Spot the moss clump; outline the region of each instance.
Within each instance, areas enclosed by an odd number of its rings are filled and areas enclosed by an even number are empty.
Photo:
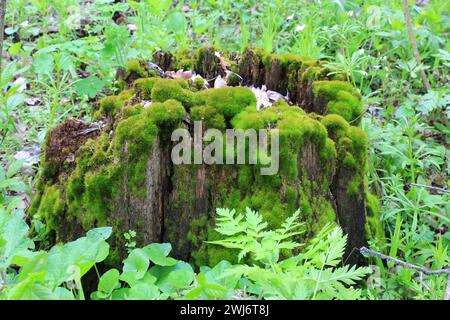
[[[130,100],[134,97],[135,93],[136,92],[132,89],[122,91],[119,95],[108,96],[103,98],[100,102],[100,108],[99,113],[110,117],[114,117],[117,112],[124,106],[126,102]],[[98,114],[96,117],[98,118]]]
[[[368,138],[365,132],[361,128],[352,126],[348,129],[347,136],[351,142],[351,153],[355,159],[357,163],[362,164],[363,169],[367,160]]]
[[[192,53],[185,49],[182,50],[175,54],[172,69],[175,70],[191,70],[193,69],[195,64],[195,60],[193,56],[192,57]]]
[[[126,70],[130,73],[135,73],[141,75],[145,73],[145,68],[141,65],[141,61],[137,60],[131,60],[127,62],[126,66]]]
[[[339,138],[337,147],[338,151],[338,156],[341,167],[342,166],[353,172],[353,176],[347,187],[347,194],[352,195],[356,194],[361,190],[361,186],[363,185],[365,170],[367,163],[367,158],[368,138],[364,131],[358,127],[350,126],[347,130],[346,135]],[[335,124],[339,122],[332,122]]]
[[[252,128],[256,130],[266,128],[275,128],[279,129],[280,160],[280,174],[288,180],[296,179],[298,172],[298,153],[305,143],[311,143],[315,145],[321,154],[322,159],[333,160],[336,156],[336,150],[333,143],[328,140],[327,130],[319,121],[312,118],[308,115],[300,108],[287,105],[285,102],[281,102],[269,108],[257,112],[255,108],[249,107],[235,117],[232,121],[234,128],[241,129],[247,129]],[[323,168],[328,169],[327,164]]]
[[[332,139],[328,138],[327,137],[325,144],[325,146],[320,150],[320,154],[322,161],[326,162],[324,163],[332,161],[337,158],[337,154],[336,145],[334,141]]]
[[[110,142],[108,134],[104,134],[96,140],[90,140],[80,149],[76,168],[69,177],[67,183],[65,199],[67,204],[67,211],[70,216],[78,219],[86,230],[92,228],[97,225],[106,225],[105,215],[110,211],[110,204],[113,197],[112,192],[112,183],[110,174],[108,170],[109,163],[112,159],[109,153]]]
[[[278,63],[283,67],[288,68],[290,65],[294,68],[299,69],[302,65],[304,61],[304,58],[294,54],[268,54],[264,52],[262,55],[262,59],[263,63],[266,68],[270,68],[274,63]]]
[[[322,118],[321,123],[326,127],[329,137],[335,141],[339,141],[338,140],[346,135],[350,126],[346,120],[340,116],[335,114],[330,114]]]
[[[137,79],[134,83],[134,88],[138,97],[143,100],[150,100],[151,98],[151,92],[156,81],[157,81],[161,78],[139,78],[141,79]]]
[[[212,107],[227,120],[229,120],[249,106],[256,110],[256,97],[250,89],[241,87],[227,87],[225,88],[214,89],[197,92],[195,101],[197,105],[204,105]]]
[[[46,181],[51,182],[57,178],[58,172],[58,166],[55,160],[50,159],[46,161],[44,156],[41,160],[43,169],[42,172],[42,179]]]
[[[217,109],[212,106],[199,106],[197,107],[193,107],[190,114],[191,120],[196,121],[203,121],[205,128],[212,128],[220,130],[226,129],[225,119],[223,115],[218,112]]]
[[[233,73],[229,74],[227,81],[228,86],[233,86],[231,87],[239,86],[241,84],[242,80],[236,73]]]
[[[106,115],[110,115],[122,107],[122,101],[117,97],[119,96],[107,96],[100,101],[100,109],[102,113]]]
[[[313,84],[313,92],[316,99],[323,99],[327,102],[325,113],[328,114],[336,114],[342,116],[346,121],[358,124],[363,111],[362,107],[361,96],[355,88],[350,83],[336,80],[334,81],[315,81]]]
[[[190,109],[194,102],[194,96],[193,92],[183,88],[179,82],[168,79],[159,79],[155,82],[151,91],[151,97],[152,101],[157,102],[164,102],[170,99],[177,100],[182,103],[185,108]]]
[[[135,104],[137,105],[129,106],[125,107],[123,110],[123,117],[124,119],[128,118],[132,116],[139,115],[144,109],[145,108],[141,105],[143,104]]]
[[[63,199],[61,198],[59,189],[56,186],[50,185],[45,187],[42,197],[41,197],[39,206],[37,210],[37,215],[45,219],[46,223],[46,232],[48,233],[52,231],[55,231],[58,239],[58,224],[64,211],[65,203]]]
[[[319,66],[307,66],[300,74],[300,79],[301,81],[306,82],[313,80],[317,80],[321,79],[326,78],[329,71],[329,70],[323,67]]]
[[[201,77],[198,76],[192,80],[193,79],[189,79],[188,82],[190,90],[195,92],[198,91],[205,89],[207,87],[205,87],[207,82]]]
[[[367,238],[376,240],[377,241],[382,241],[385,237],[384,231],[381,220],[380,215],[380,202],[376,196],[366,191],[366,234]]]
[[[162,103],[154,103],[151,107],[147,109],[143,112],[143,116],[147,116],[152,119],[159,129],[163,140],[169,139],[165,136],[170,135],[171,132],[161,132],[166,129],[170,131],[171,130],[177,127],[180,123],[186,116],[186,112],[181,102],[176,100],[170,99]]]
[[[157,71],[150,69],[149,68],[146,62],[147,61],[133,59],[133,60],[128,61],[126,65],[126,73],[127,77],[134,76],[132,77],[136,78],[159,77],[159,73]]]

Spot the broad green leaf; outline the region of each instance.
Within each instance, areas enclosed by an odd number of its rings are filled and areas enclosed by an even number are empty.
[[[23,166],[23,161],[13,161],[9,166],[6,175],[7,178],[10,178],[20,171]]]
[[[54,59],[52,55],[47,53],[43,53],[45,54],[39,54],[34,57],[33,66],[36,73],[41,74],[51,73],[53,71],[54,65]]]
[[[22,252],[27,249],[34,248],[34,243],[27,237],[29,228],[28,226],[21,217],[15,214],[11,215],[5,212],[0,212],[0,269],[8,267],[15,255]]]
[[[86,95],[90,98],[94,98],[100,90],[102,90],[106,83],[102,80],[97,77],[98,76],[93,75],[83,79],[76,82],[74,86],[77,93],[82,96],[82,95]]]
[[[162,292],[170,294],[175,291],[175,287],[170,283],[169,278],[169,274],[177,270],[185,270],[193,273],[193,270],[190,264],[182,261],[177,261],[177,264],[170,266],[157,266],[159,265],[154,266],[149,270],[150,274],[157,278],[156,284]]]
[[[110,237],[112,232],[112,228],[110,227],[102,227],[98,228],[92,229],[91,230],[87,232],[86,236],[89,240],[93,241],[106,240]]]
[[[147,271],[149,266],[149,260],[145,252],[141,249],[134,249],[124,261],[123,274],[135,273],[135,278],[138,279],[142,278]]]
[[[204,274],[207,282],[210,283],[215,283],[223,285],[229,289],[234,289],[241,276],[236,275],[225,277],[222,276],[233,266],[230,262],[224,260],[220,262],[212,269],[203,267],[200,269],[202,274]]]
[[[8,300],[56,300],[59,296],[48,287],[36,281],[31,276],[24,281],[20,282],[10,289],[8,296]]]
[[[11,81],[12,81],[14,76],[16,72],[17,67],[16,62],[13,62],[6,64],[6,66],[2,67],[2,74],[0,86],[2,87],[9,83]]]
[[[153,285],[146,284],[142,284],[140,283],[130,288],[129,292],[128,290],[127,298],[131,300],[156,300],[160,296],[160,292],[157,286]]]
[[[184,270],[175,270],[169,274],[168,279],[169,283],[176,288],[179,289],[187,288],[190,284],[191,285],[194,279],[194,274],[192,271]]]
[[[9,110],[13,110],[24,102],[26,98],[25,94],[19,93],[18,94],[14,94],[7,99],[7,106]]]
[[[168,243],[161,244],[157,243],[153,243],[143,248],[142,249],[150,260],[155,264],[157,265],[164,266],[172,266],[176,264],[177,260],[166,256],[171,252],[171,245]]]
[[[54,294],[57,300],[75,300],[75,298],[72,292],[65,288],[61,287],[57,287],[54,292]]]
[[[108,296],[119,284],[119,279],[120,275],[118,270],[116,269],[111,269],[101,276],[100,280],[99,281],[98,290],[107,295]]]

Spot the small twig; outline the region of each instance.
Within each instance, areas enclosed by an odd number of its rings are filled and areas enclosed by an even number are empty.
[[[411,20],[410,11],[409,0],[403,0],[405,19],[407,30],[414,57],[418,66],[419,66],[419,72],[426,90],[429,91],[431,90],[431,86],[425,73],[424,69],[422,68],[422,64],[415,37],[413,29]]]
[[[372,250],[365,247],[360,247],[360,253],[364,255],[365,254],[371,256],[378,257],[382,259],[407,268],[415,270],[427,275],[434,275],[447,274],[447,284],[445,293],[444,300],[450,300],[450,268],[437,270],[430,270],[426,268],[408,263],[404,261],[383,254]]]
[[[93,128],[89,128],[84,130],[77,133],[76,136],[82,136],[87,135],[93,132],[101,130],[101,128],[99,127],[95,127]]]
[[[431,186],[420,184],[414,183],[410,183],[410,186],[415,186],[420,187],[427,188],[431,190],[437,191],[439,192],[450,193],[450,190],[448,190],[443,188]]]

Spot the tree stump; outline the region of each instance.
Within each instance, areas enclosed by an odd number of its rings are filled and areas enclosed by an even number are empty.
[[[380,228],[373,197],[366,204],[367,188],[364,177],[368,141],[364,132],[358,127],[362,112],[361,97],[353,87],[338,76],[330,76],[323,62],[290,55],[278,55],[248,49],[240,57],[229,60],[230,70],[241,77],[244,85],[265,86],[288,97],[293,106],[284,101],[275,102],[273,106],[257,111],[255,96],[248,87],[229,87],[203,90],[197,81],[162,78],[152,70],[152,65],[143,61],[131,61],[118,75],[124,89],[119,95],[103,98],[95,109],[94,117],[96,124],[84,124],[75,120],[67,120],[48,133],[42,176],[31,212],[45,219],[48,232],[58,241],[72,240],[94,226],[113,226],[111,263],[117,263],[125,254],[123,231],[136,230],[139,244],[154,242],[171,242],[175,258],[194,261],[197,265],[217,263],[224,258],[236,263],[236,255],[232,251],[208,244],[205,240],[216,240],[218,235],[214,230],[215,208],[225,207],[243,210],[248,207],[260,212],[274,229],[299,207],[307,232],[298,240],[306,241],[328,222],[338,222],[348,236],[346,263],[359,264],[362,260],[356,249],[365,245],[368,237]],[[173,129],[186,128],[192,133],[195,120],[202,120],[204,129],[279,129],[280,161],[278,174],[262,176],[258,165],[185,164],[175,165],[171,160],[171,150],[176,142],[170,141]],[[160,53],[154,55],[153,63],[167,70],[189,69],[209,80],[229,73],[224,66],[224,58],[217,55],[214,48],[203,48],[191,54],[175,55]]]

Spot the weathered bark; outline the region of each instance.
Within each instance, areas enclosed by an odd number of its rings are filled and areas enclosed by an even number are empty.
[[[111,205],[105,209],[105,221],[114,221],[119,233],[128,230],[137,230],[141,243],[166,241],[172,243],[174,256],[181,259],[191,259],[193,254],[202,251],[202,258],[210,258],[206,252],[204,240],[209,239],[214,221],[214,212],[217,207],[231,206],[237,200],[260,207],[252,208],[271,215],[272,226],[277,226],[273,213],[281,212],[280,207],[292,208],[303,207],[306,211],[303,217],[307,224],[307,238],[314,235],[323,222],[336,218],[349,238],[345,260],[349,263],[362,263],[361,257],[356,249],[366,244],[365,227],[365,195],[363,175],[344,165],[339,154],[341,141],[328,132],[328,137],[305,135],[305,140],[297,150],[290,150],[295,157],[296,176],[280,176],[276,186],[270,179],[265,185],[252,168],[246,171],[237,165],[174,165],[170,160],[172,144],[166,131],[161,131],[148,152],[144,168],[145,178],[139,196],[130,191],[130,178],[127,168],[136,164],[127,162],[130,145],[126,141],[119,155],[111,156],[110,165],[119,164],[123,167],[118,184],[112,180],[119,188],[110,201]],[[237,68],[246,85],[260,86],[265,84],[269,90],[275,90],[283,94],[294,92],[293,96],[299,107],[318,115],[305,116],[305,122],[298,122],[299,129],[312,130],[317,127],[325,132],[319,116],[327,114],[328,98],[313,93],[314,80],[328,80],[327,73],[320,69],[317,61],[304,62],[296,57],[292,60],[278,56],[262,58],[261,54],[248,49],[242,57]],[[67,134],[57,128],[51,133],[47,148],[47,162],[59,159],[57,172],[61,197],[66,200],[66,207],[57,220],[63,225],[57,236],[62,240],[71,240],[84,229],[81,225],[82,218],[67,214],[67,183],[61,175],[70,176],[70,172],[61,173],[68,154],[53,154],[61,140],[55,133]],[[222,61],[217,57],[213,48],[207,48],[201,51],[194,64],[196,72],[208,80],[224,73]],[[166,71],[177,62],[172,55],[157,53],[153,61]],[[348,193],[349,185],[354,182],[359,178],[357,193]],[[42,196],[35,201],[34,210],[38,212],[42,211]],[[113,128],[113,138],[121,117],[107,128]],[[41,185],[55,184],[55,180],[44,178]],[[304,72],[310,71],[315,67],[313,77],[304,78]],[[338,156],[324,155],[330,147]],[[70,144],[76,150],[87,140],[83,138],[82,143]],[[192,124],[187,120],[182,125],[192,130]],[[127,81],[137,78],[133,74],[127,73]],[[120,235],[113,242],[115,246],[120,246]],[[77,151],[69,148],[70,154],[75,154],[78,161]],[[71,219],[74,223],[64,224],[66,219]],[[89,137],[96,139],[98,133]],[[84,215],[88,208],[80,211]],[[65,122],[62,128],[69,128]],[[41,187],[41,194],[46,192]],[[120,254],[124,249],[118,248]],[[330,139],[336,139],[332,144]],[[94,174],[88,172],[86,176]]]
[[[357,253],[359,249],[367,244],[367,240],[365,236],[361,231],[361,226],[365,226],[366,222],[366,216],[358,213],[365,212],[366,203],[365,205],[364,185],[363,181],[359,184],[357,193],[353,194],[349,194],[347,191],[348,186],[354,174],[352,171],[342,167],[339,167],[331,185],[331,192],[336,205],[337,215],[338,221],[344,232],[347,236],[347,244],[345,254],[345,262],[351,264],[363,264],[364,262],[363,257]]]
[[[172,70],[173,57],[172,54],[168,53],[160,52],[156,52],[153,56],[153,62],[157,65],[164,70]]]

